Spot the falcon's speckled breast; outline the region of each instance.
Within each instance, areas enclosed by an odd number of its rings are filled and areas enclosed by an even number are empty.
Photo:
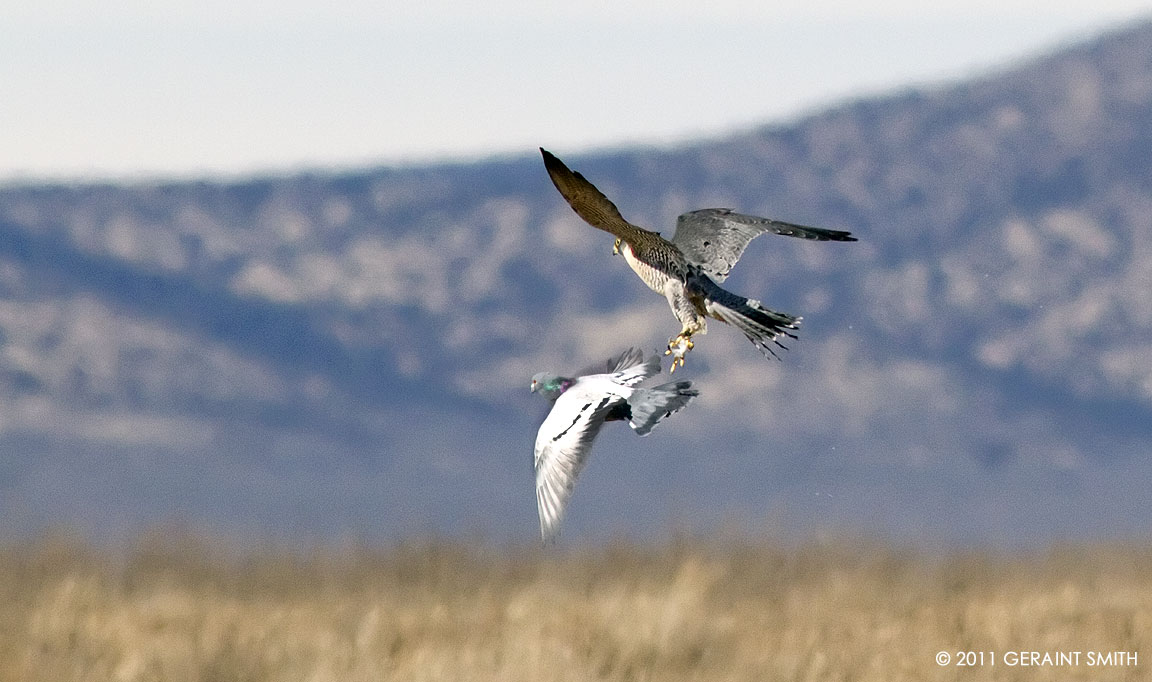
[[[664,295],[666,285],[670,279],[667,274],[636,258],[629,243],[625,242],[621,245],[621,252],[629,266],[642,280],[648,287],[657,293]]]

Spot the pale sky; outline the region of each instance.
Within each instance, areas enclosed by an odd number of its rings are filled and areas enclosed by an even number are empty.
[[[1152,18],[1152,5],[1131,0],[1062,1],[1028,0],[962,0],[867,2],[713,0],[709,3],[603,0],[564,3],[556,8],[537,0],[493,0],[476,4],[438,0],[358,0],[322,7],[298,1],[224,0],[45,0],[0,10],[0,182],[12,179],[181,177],[418,162],[531,152],[540,144],[566,153],[625,144],[663,144],[792,120],[849,97],[882,93],[910,84],[934,84],[988,71],[1142,16]]]

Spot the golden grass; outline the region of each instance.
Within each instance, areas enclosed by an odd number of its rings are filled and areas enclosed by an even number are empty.
[[[585,551],[508,550],[441,543],[376,550],[345,549],[293,554],[266,549],[232,553],[194,540],[153,538],[118,556],[95,552],[74,541],[51,540],[0,549],[0,680],[246,681],[473,680],[1119,680],[1152,679],[1152,553],[1142,548],[1072,548],[1014,559],[971,555],[939,559],[872,546],[837,544],[786,549],[766,543],[681,541],[658,547],[613,546]],[[1138,651],[1137,666],[1036,668],[1004,666],[1004,651]],[[941,651],[991,651],[997,660],[977,670],[937,665],[935,655]]]

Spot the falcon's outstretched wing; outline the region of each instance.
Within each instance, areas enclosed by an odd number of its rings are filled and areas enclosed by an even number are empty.
[[[535,445],[535,467],[536,493],[542,538],[546,541],[552,540],[557,534],[577,478],[587,460],[591,446],[609,413],[617,402],[623,400],[618,396],[580,389],[578,384],[559,397],[539,430]]]
[[[546,150],[540,148],[546,169],[553,183],[561,194],[580,217],[594,227],[608,232],[630,243],[639,243],[644,241],[643,233],[650,232],[632,224],[624,219],[615,205],[591,183],[578,172],[571,171],[562,161]]]
[[[694,211],[679,215],[676,231],[671,241],[678,246],[688,260],[697,265],[714,281],[723,282],[752,239],[766,232],[818,241],[857,241],[849,232],[804,226],[753,216],[735,213],[728,209],[711,208]]]

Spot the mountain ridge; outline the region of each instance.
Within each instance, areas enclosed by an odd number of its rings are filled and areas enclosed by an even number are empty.
[[[1134,485],[1152,480],[1146,454],[1152,441],[1152,298],[1152,239],[1152,23],[1144,22],[970,82],[848,103],[803,119],[697,144],[559,156],[599,186],[632,222],[667,232],[679,212],[714,205],[853,232],[862,242],[849,245],[805,244],[769,236],[753,242],[730,280],[732,288],[806,320],[782,363],[766,363],[734,329],[715,323],[688,358],[687,374],[702,390],[692,408],[645,440],[606,431],[574,499],[570,530],[577,540],[632,533],[648,536],[690,518],[694,529],[743,518],[752,530],[802,534],[842,527],[929,543],[1028,544],[1073,536],[1145,533],[1152,516],[1129,496]],[[582,223],[556,194],[533,151],[487,162],[217,181],[3,187],[0,202],[0,463],[0,507],[15,535],[62,523],[104,537],[175,518],[224,532],[385,537],[424,531],[530,537],[535,522],[526,463],[544,405],[525,390],[532,373],[576,369],[638,343],[655,351],[679,329],[663,301],[651,295],[610,251],[612,240]]]

